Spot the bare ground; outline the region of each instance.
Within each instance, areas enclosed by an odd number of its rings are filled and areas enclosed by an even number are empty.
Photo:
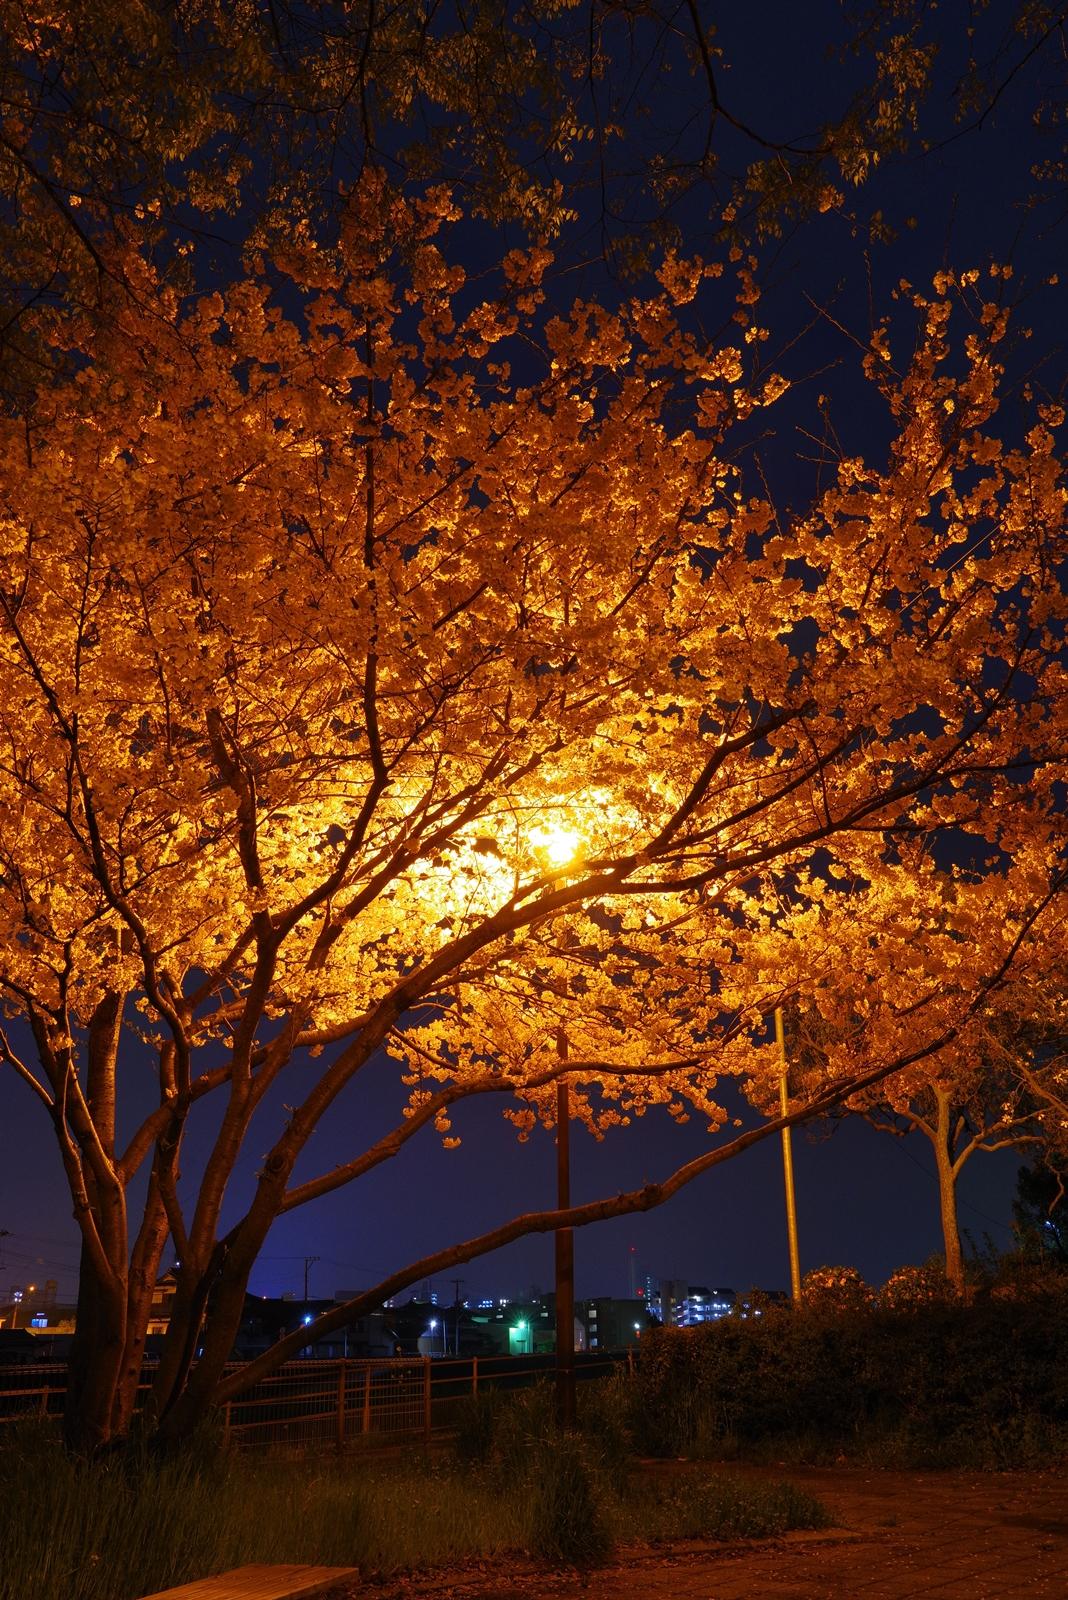
[[[339,1592],[338,1600],[408,1600],[442,1596],[462,1600],[738,1600],[972,1600],[1068,1600],[1068,1487],[1063,1473],[909,1473],[850,1468],[777,1470],[711,1466],[705,1470],[790,1479],[822,1499],[837,1524],[825,1532],[789,1534],[773,1541],[731,1546],[692,1542],[621,1549],[612,1565],[587,1575],[553,1572],[521,1558],[361,1584]]]

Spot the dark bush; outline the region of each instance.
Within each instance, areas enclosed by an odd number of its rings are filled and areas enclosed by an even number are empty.
[[[638,1450],[662,1456],[711,1451],[723,1455],[803,1439],[813,1455],[857,1455],[934,1465],[1002,1466],[1033,1461],[1068,1442],[1068,1285],[1053,1283],[1036,1292],[991,1289],[966,1304],[942,1299],[887,1307],[860,1305],[845,1311],[817,1302],[768,1310],[760,1317],[741,1317],[686,1330],[658,1329],[645,1340],[634,1390],[632,1424]]]
[[[530,1486],[530,1553],[553,1563],[585,1567],[600,1565],[611,1555],[613,1540],[597,1472],[581,1434],[565,1432],[538,1443],[533,1453]]]

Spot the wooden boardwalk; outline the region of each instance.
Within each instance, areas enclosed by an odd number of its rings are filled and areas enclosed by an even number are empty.
[[[144,1600],[289,1600],[318,1594],[345,1580],[359,1578],[359,1569],[352,1567],[252,1564],[149,1596]]]

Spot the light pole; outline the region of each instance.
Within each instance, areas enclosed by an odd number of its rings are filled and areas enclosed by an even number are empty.
[[[556,1228],[555,1237],[556,1367],[556,1413],[560,1429],[574,1429],[576,1416],[574,1344],[574,1252],[573,1229],[568,1226]],[[570,1207],[569,1089],[565,1078],[561,1077],[557,1084],[557,1209],[563,1211]],[[557,1035],[557,1048],[561,1064],[568,1060],[568,1042],[565,1029],[561,1026]]]
[[[562,1429],[574,1428],[576,1415],[574,1345],[574,1263],[573,1228],[561,1226],[555,1230],[556,1378],[556,1409],[558,1426]],[[569,1088],[563,1073],[568,1059],[568,1037],[562,1023],[557,1031],[557,1051],[562,1073],[557,1081],[557,1210],[564,1211],[570,1207]],[[532,833],[531,842],[542,851],[553,868],[565,871],[581,849],[581,834],[558,822]]]
[[[796,1209],[790,1127],[781,1129],[792,1299],[796,1302],[800,1299],[800,1272]],[[775,1035],[779,1056],[780,1078],[780,1102],[781,1114],[784,1118],[789,1111],[788,1080],[788,1064],[786,1056],[782,1009],[776,1006],[774,1015]]]

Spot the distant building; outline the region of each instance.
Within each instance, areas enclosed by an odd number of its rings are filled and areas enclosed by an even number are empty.
[[[313,1324],[318,1316],[335,1308],[337,1301],[320,1299],[304,1301],[287,1298],[275,1299],[246,1294],[244,1313],[233,1349],[233,1360],[250,1360],[264,1353],[283,1338]],[[395,1342],[384,1312],[372,1312],[343,1327],[334,1329],[312,1340],[298,1352],[298,1359],[328,1359],[350,1357],[383,1357],[395,1354]]]
[[[639,1343],[642,1336],[655,1323],[643,1296],[625,1299],[598,1297],[580,1302],[579,1315],[584,1327],[586,1349],[608,1351],[625,1349]]]
[[[733,1289],[725,1287],[708,1288],[701,1286],[691,1286],[681,1303],[676,1325],[685,1327],[719,1320],[729,1315],[734,1308],[737,1297]]]
[[[737,1297],[733,1289],[723,1286],[710,1287],[689,1284],[685,1279],[662,1279],[654,1285],[651,1279],[646,1286],[651,1290],[648,1301],[648,1309],[663,1326],[691,1326],[717,1320],[730,1314],[736,1305]]]
[[[680,1308],[687,1295],[689,1286],[687,1280],[663,1278],[658,1280],[650,1279],[647,1285],[648,1290],[647,1299],[648,1308],[664,1327],[677,1325]]]
[[[42,1347],[39,1341],[26,1329],[0,1328],[0,1366],[28,1364],[43,1359]]]
[[[74,1329],[76,1306],[57,1304],[57,1281],[49,1278],[42,1284],[29,1284],[24,1287],[14,1286],[7,1301],[0,1304],[0,1330],[18,1331],[25,1330],[34,1335],[46,1333],[51,1335],[72,1333]]]
[[[159,1336],[165,1334],[169,1326],[172,1308],[177,1286],[176,1274],[173,1269],[163,1275],[157,1282],[153,1289],[147,1333],[148,1336]]]
[[[549,1353],[555,1349],[556,1333],[555,1295],[548,1293],[523,1299],[499,1298],[495,1300],[484,1298],[473,1308],[465,1308],[460,1323],[460,1354],[532,1355]],[[576,1318],[576,1348],[581,1348],[585,1334],[580,1321]]]

